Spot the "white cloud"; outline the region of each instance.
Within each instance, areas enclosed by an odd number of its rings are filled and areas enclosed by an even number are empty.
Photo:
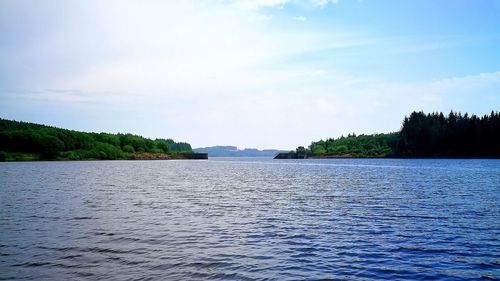
[[[317,7],[323,7],[330,3],[333,4],[337,4],[339,0],[300,0],[296,1],[290,0],[233,0],[229,2],[231,2],[234,6],[242,9],[251,10],[258,10],[264,8],[269,8],[276,7],[282,9],[286,5],[294,2],[301,3],[305,3]]]
[[[323,7],[328,4],[330,3],[335,4],[339,3],[338,2],[338,0],[310,0],[311,3],[315,6]]]
[[[0,112],[41,112],[38,121],[63,126],[68,124],[49,122],[50,116],[57,116],[54,121],[79,120],[88,115],[88,127],[71,127],[101,131],[128,131],[151,137],[170,137],[190,142],[195,146],[230,144],[241,147],[280,148],[289,149],[321,138],[334,137],[354,131],[358,133],[385,132],[398,129],[403,116],[414,110],[457,110],[482,113],[486,99],[493,108],[500,108],[497,90],[500,86],[500,72],[490,73],[432,81],[398,83],[357,76],[343,72],[337,61],[323,65],[322,53],[352,48],[355,56],[364,47],[376,45],[380,39],[347,29],[293,29],[279,25],[266,8],[278,8],[288,4],[287,0],[259,1],[203,2],[186,0],[157,2],[119,1],[60,2],[57,11],[46,6],[34,7],[32,12],[43,8],[45,16],[30,25],[24,42],[4,55],[14,62],[8,65],[18,68],[27,91],[23,93],[3,94]],[[337,1],[307,1],[311,5],[322,6]],[[320,62],[306,59],[310,53],[320,53]],[[33,19],[21,13],[17,18],[22,21]],[[423,49],[441,48],[441,45],[423,45]],[[398,42],[391,42],[389,50],[393,51]],[[296,57],[304,61],[289,63]],[[306,17],[295,17],[300,21]]]
[[[354,133],[374,133],[397,131],[404,116],[415,110],[448,112],[452,109],[464,112],[473,112],[477,114],[487,114],[491,109],[500,108],[497,90],[500,85],[500,72],[482,74],[431,81],[399,83],[379,81],[345,76],[329,73],[324,70],[310,70],[292,69],[285,73],[280,68],[260,74],[269,78],[259,80],[257,88],[254,83],[249,83],[251,94],[233,93],[237,88],[229,90],[222,88],[219,92],[210,90],[202,95],[179,89],[177,94],[172,95],[159,92],[154,95],[146,93],[135,94],[122,100],[118,94],[111,99],[106,100],[102,110],[106,111],[110,107],[121,108],[124,122],[133,132],[153,137],[168,136],[191,142],[195,146],[201,146],[221,144],[232,144],[243,147],[274,148],[290,149],[300,145],[307,145],[310,141]],[[61,99],[59,95],[51,95],[46,98],[56,98],[58,106],[71,105],[74,101]],[[106,125],[106,121],[98,127],[99,131],[117,131],[116,124]],[[484,109],[484,100],[488,100],[491,108]],[[164,130],[159,131],[157,126],[161,123]],[[249,90],[242,87],[241,92]],[[94,93],[98,97],[103,93]]]
[[[199,110],[194,110],[195,115],[190,117],[190,124],[196,128],[195,133],[188,129],[185,133],[197,145],[213,145],[222,143],[219,136],[226,135],[229,143],[245,146],[294,148],[299,145],[307,145],[310,141],[322,138],[335,137],[352,132],[361,133],[379,133],[399,130],[403,117],[414,110],[450,112],[450,109],[486,115],[491,109],[500,108],[500,100],[494,98],[500,85],[500,72],[445,79],[431,82],[418,82],[398,83],[363,80],[355,78],[330,75],[312,76],[297,70],[294,76],[286,79],[279,79],[266,85],[260,94],[240,97],[215,97],[208,99],[202,99]],[[483,103],[485,99],[489,100],[491,108],[485,109]],[[207,129],[203,127],[208,123],[218,125]],[[223,132],[231,132],[230,137]],[[195,142],[202,139],[204,142]]]
[[[113,6],[102,6],[100,14],[93,15],[93,20],[103,27],[95,35],[85,34],[96,31],[81,30],[77,34],[73,26],[85,26],[81,22],[74,22],[67,30],[48,39],[45,44],[50,46],[57,45],[62,41],[72,41],[75,36],[96,37],[102,38],[106,45],[93,51],[99,54],[111,52],[114,59],[102,58],[75,73],[56,75],[57,79],[45,87],[78,89],[90,92],[143,92],[149,95],[177,95],[179,91],[194,93],[200,95],[215,92],[219,94],[228,93],[237,94],[256,85],[262,85],[276,78],[268,75],[283,75],[266,72],[266,69],[275,68],[275,62],[288,57],[324,49],[330,49],[371,44],[370,40],[362,36],[332,31],[286,30],[277,27],[271,22],[262,19],[262,14],[254,11],[240,10],[226,5],[203,7],[188,4],[184,0],[181,4],[163,4],[153,9],[136,2],[128,2],[126,9],[119,11],[112,10]],[[92,51],[94,42],[89,42],[88,46]],[[270,5],[279,1],[265,2]],[[42,49],[44,42],[38,42]],[[297,19],[304,20],[305,16]]]
[[[291,1],[289,0],[234,0],[230,2],[232,2],[234,6],[245,9],[254,10],[267,7],[282,7],[287,3]]]

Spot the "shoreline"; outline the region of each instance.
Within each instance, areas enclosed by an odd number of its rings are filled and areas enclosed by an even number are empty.
[[[341,156],[331,155],[320,156],[316,155],[312,156],[298,157],[295,155],[286,153],[285,155],[277,154],[273,159],[281,160],[292,159],[306,160],[309,159],[500,159],[500,157],[493,157],[495,156],[487,157],[489,156],[480,157],[470,156],[472,157],[462,156],[433,156],[411,157],[384,156],[349,156],[345,155]]]
[[[0,162],[44,162],[42,161],[51,162],[79,161],[130,161],[137,160],[141,161],[158,160],[208,160],[208,153],[191,153],[169,154],[145,153],[136,153],[125,158],[115,159],[100,159],[96,158],[80,159],[67,159],[61,158],[57,159],[49,159],[35,158],[35,155],[31,154],[32,158],[20,159],[6,159],[0,160]]]

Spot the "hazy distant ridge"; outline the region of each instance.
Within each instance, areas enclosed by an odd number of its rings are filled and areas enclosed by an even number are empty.
[[[246,148],[241,150],[234,146],[213,146],[211,147],[207,147],[195,148],[193,151],[197,153],[208,153],[210,157],[275,157],[278,153],[287,152],[283,150],[269,149],[260,150],[253,148]]]

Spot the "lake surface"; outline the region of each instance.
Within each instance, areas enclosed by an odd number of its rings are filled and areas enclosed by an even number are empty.
[[[281,160],[247,159],[213,159],[206,161],[117,161],[0,163],[0,280],[252,280],[375,280],[467,280],[500,278],[500,160],[399,160],[391,159]]]

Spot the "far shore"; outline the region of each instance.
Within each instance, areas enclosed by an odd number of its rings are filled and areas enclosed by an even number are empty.
[[[312,159],[500,159],[499,157],[487,157],[489,156],[481,157],[454,156],[434,156],[412,157],[407,157],[385,156],[366,156],[344,155],[315,155],[303,157],[297,157],[296,155],[287,153],[280,153],[273,158],[276,159],[305,159],[303,160]]]

